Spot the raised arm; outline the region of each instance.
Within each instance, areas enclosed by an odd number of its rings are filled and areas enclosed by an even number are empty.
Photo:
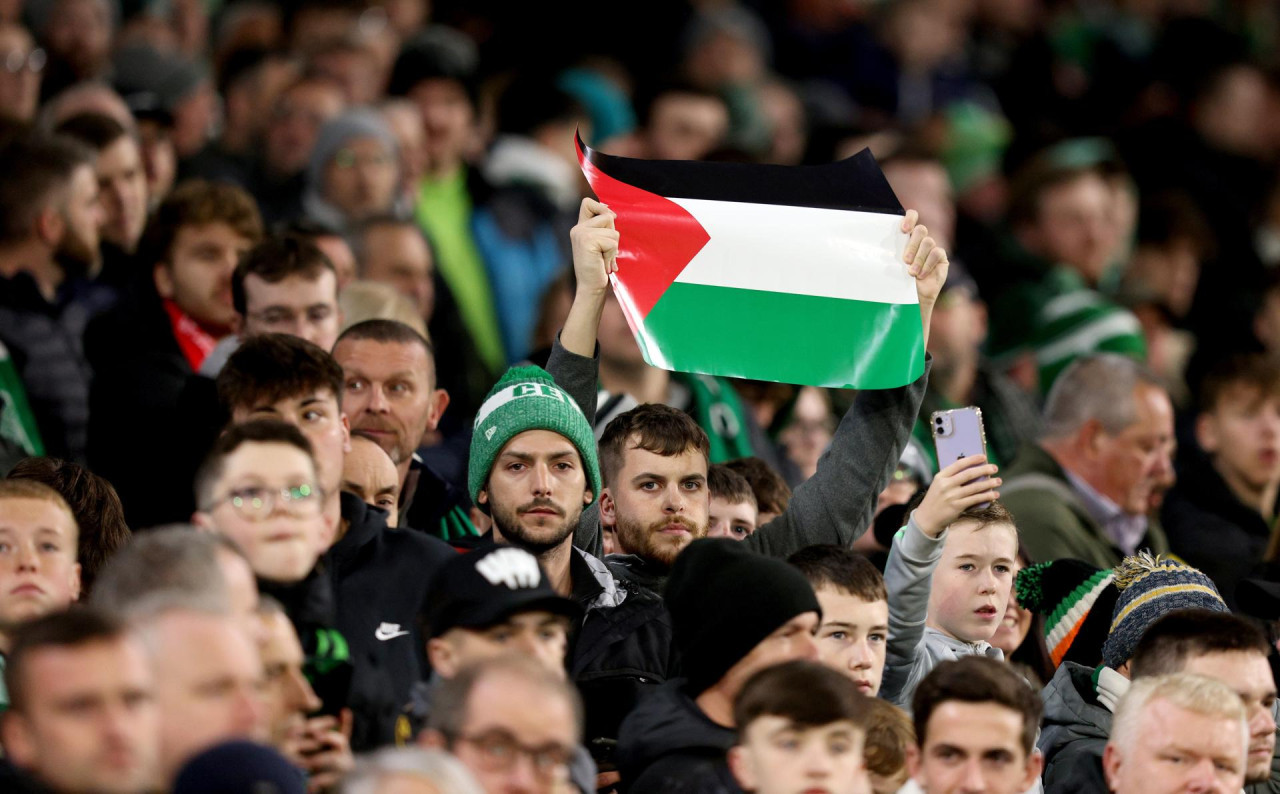
[[[798,549],[817,544],[848,546],[868,529],[873,519],[877,498],[892,476],[914,426],[926,390],[930,361],[926,356],[925,372],[913,383],[893,389],[861,391],[842,420],[830,446],[820,461],[815,475],[796,489],[787,511],[749,537],[747,542],[760,552],[785,558]],[[927,344],[931,314],[948,271],[947,254],[928,234],[927,228],[916,223],[917,212],[908,210],[901,230],[909,235],[903,261],[916,281],[925,340]]]
[[[584,198],[581,205],[579,221],[570,232],[576,288],[575,296],[564,325],[553,346],[547,369],[557,383],[579,404],[590,424],[594,425],[597,393],[598,369],[596,338],[605,300],[610,287],[608,275],[616,270],[618,234],[614,227],[615,214],[603,204],[590,198]]]

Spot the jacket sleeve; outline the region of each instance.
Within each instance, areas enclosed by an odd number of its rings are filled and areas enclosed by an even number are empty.
[[[1109,794],[1110,789],[1106,782],[1100,755],[1091,748],[1088,744],[1084,744],[1081,751],[1072,751],[1069,746],[1055,756],[1043,772],[1044,794]]]
[[[797,488],[785,512],[750,536],[745,542],[758,552],[784,558],[799,549],[818,544],[849,546],[869,528],[873,520],[878,496],[890,480],[910,436],[924,397],[932,360],[926,356],[925,372],[911,384],[893,389],[861,391],[843,418],[828,449],[822,456],[815,475]]]
[[[946,532],[935,539],[927,536],[916,525],[913,514],[906,527],[895,536],[885,569],[885,582],[888,593],[889,617],[889,636],[886,655],[886,662],[880,697],[895,703],[902,701],[909,693],[912,675],[918,663],[927,613],[932,575],[941,555]]]
[[[553,344],[546,368],[557,384],[574,399],[585,415],[590,426],[594,427],[597,402],[599,362],[599,348],[597,344],[594,357],[590,358],[578,355],[568,351],[562,347],[558,333]]]

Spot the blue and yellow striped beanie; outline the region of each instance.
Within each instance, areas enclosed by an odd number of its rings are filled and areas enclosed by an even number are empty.
[[[1136,646],[1149,626],[1165,614],[1178,609],[1197,608],[1221,612],[1229,611],[1211,580],[1200,571],[1175,560],[1162,558],[1144,550],[1137,555],[1125,558],[1115,570],[1115,585],[1120,592],[1113,615],[1111,628],[1103,647],[1103,661],[1108,667],[1117,668],[1129,660]]]

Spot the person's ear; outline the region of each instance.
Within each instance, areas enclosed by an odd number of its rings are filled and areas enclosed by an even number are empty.
[[[1206,453],[1213,454],[1219,451],[1221,442],[1216,421],[1212,415],[1203,412],[1196,418],[1195,427],[1195,434],[1197,442]]]
[[[207,531],[211,532],[216,531],[213,519],[210,513],[198,510],[191,515],[190,523],[194,526],[203,531]]]
[[[19,713],[9,710],[0,717],[0,740],[2,740],[4,750],[10,761],[19,768],[29,768],[35,765],[36,759],[36,751],[26,719]]]
[[[754,791],[756,787],[756,776],[753,762],[749,754],[741,745],[736,745],[728,751],[727,757],[728,765],[733,775],[744,791]]]
[[[1104,750],[1102,760],[1104,775],[1109,788],[1114,791],[1118,783],[1123,760],[1121,755],[1114,745],[1108,742]]]
[[[986,303],[980,300],[974,299],[973,305],[975,333],[983,343],[987,339],[989,326],[988,319],[988,309]]]
[[[341,418],[340,422],[342,427],[343,439],[343,449],[344,455],[350,453],[352,449],[351,444],[351,434],[349,418],[345,413],[340,413]]]
[[[52,248],[57,247],[66,231],[66,221],[63,215],[52,207],[46,207],[37,214],[32,231],[41,242]]]
[[[913,743],[908,743],[906,747],[906,769],[909,777],[914,780],[923,787],[923,783],[921,779],[922,765],[922,760],[920,751],[917,745]]]
[[[443,750],[447,749],[447,742],[443,734],[434,728],[429,728],[422,731],[419,735],[416,743],[421,747],[428,749],[436,749]]]
[[[172,299],[174,294],[174,281],[172,272],[169,266],[162,263],[157,263],[153,269],[153,280],[157,291],[161,298]]]
[[[617,523],[616,503],[612,496],[611,489],[607,486],[601,489],[600,498],[600,517],[602,526],[614,527]]]
[[[82,568],[81,564],[77,562],[72,568],[71,577],[71,581],[73,596],[73,602],[79,601],[82,591]]]
[[[435,389],[431,397],[431,404],[428,417],[427,428],[428,431],[435,430],[450,402],[450,396],[446,390],[442,389]]]
[[[1082,452],[1089,458],[1094,458],[1101,454],[1108,440],[1108,436],[1100,421],[1096,419],[1088,419],[1080,428],[1077,433],[1077,438]]]
[[[1032,751],[1029,755],[1026,762],[1026,774],[1024,781],[1019,790],[1024,791],[1030,790],[1033,785],[1039,778],[1042,772],[1044,764],[1044,760],[1043,755],[1039,749],[1033,747]]]
[[[439,673],[442,678],[450,679],[456,676],[460,667],[458,655],[452,645],[442,637],[436,637],[428,640],[426,646],[427,654],[431,669]]]

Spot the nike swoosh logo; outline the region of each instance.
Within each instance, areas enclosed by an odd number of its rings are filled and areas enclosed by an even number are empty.
[[[409,635],[410,631],[400,630],[399,624],[394,624],[382,623],[375,631],[375,638],[381,641],[387,641],[397,637]]]

